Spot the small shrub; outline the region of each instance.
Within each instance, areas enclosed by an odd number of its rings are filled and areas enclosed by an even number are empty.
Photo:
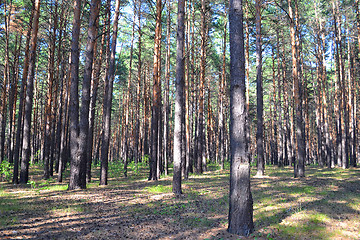
[[[4,160],[0,165],[0,180],[10,181],[12,178],[13,174],[12,170],[13,166],[14,165],[10,163],[6,160]]]
[[[37,186],[37,183],[34,181],[29,181],[29,183],[32,187],[34,190]]]
[[[131,162],[128,164],[128,166],[135,175],[138,175],[140,171],[138,170],[140,170],[139,163]]]
[[[149,162],[149,155],[144,155],[142,158],[142,162],[146,164]]]
[[[120,161],[114,161],[109,163],[109,176],[112,177],[119,177],[123,176],[124,166],[124,164]]]

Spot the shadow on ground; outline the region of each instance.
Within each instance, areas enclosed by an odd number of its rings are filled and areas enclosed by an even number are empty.
[[[25,188],[8,185],[1,185],[3,193],[0,197],[0,239],[239,239],[239,237],[226,232],[228,208],[228,173],[224,171],[215,171],[199,176],[193,176],[187,181],[183,181],[184,195],[177,198],[171,192],[171,178],[164,178],[157,182],[138,179],[130,179],[112,180],[107,187],[99,187],[94,184],[86,190],[70,191],[54,191]],[[309,177],[302,179],[292,179],[290,169],[275,169],[269,169],[269,177],[252,179],[252,188],[254,199],[254,216],[256,231],[248,239],[332,239],[340,237],[344,239],[359,239],[360,219],[359,205],[360,201],[360,182],[358,169],[341,172],[342,176],[335,170],[322,171],[315,168],[309,169]],[[277,175],[276,170],[282,173]]]

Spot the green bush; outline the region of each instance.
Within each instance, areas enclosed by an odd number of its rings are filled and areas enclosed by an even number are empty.
[[[108,165],[109,171],[109,176],[112,177],[119,177],[123,176],[124,166],[124,164],[120,161],[112,161],[114,162],[109,162],[109,167]]]
[[[14,165],[10,163],[6,160],[4,160],[0,165],[0,180],[10,181],[12,178],[13,174],[12,170],[13,166]]]

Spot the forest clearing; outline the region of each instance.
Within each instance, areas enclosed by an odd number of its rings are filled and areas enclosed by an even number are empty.
[[[120,177],[118,165],[111,165],[108,186],[98,187],[98,171],[94,171],[94,182],[88,185],[86,190],[77,190],[67,191],[67,184],[56,183],[55,179],[41,180],[42,168],[35,168],[31,175],[33,179],[25,186],[0,182],[0,239],[215,239],[360,239],[360,169],[330,169],[311,166],[307,167],[307,177],[294,179],[290,167],[281,168],[266,166],[266,176],[262,178],[252,177],[251,181],[254,204],[254,216],[255,232],[247,238],[231,234],[226,231],[227,225],[229,186],[229,170],[217,170],[213,164],[211,170],[201,175],[191,175],[188,181],[183,182],[184,194],[177,198],[172,192],[171,178],[164,176],[158,181],[147,181],[148,170],[142,163],[138,167],[132,166],[128,178]]]

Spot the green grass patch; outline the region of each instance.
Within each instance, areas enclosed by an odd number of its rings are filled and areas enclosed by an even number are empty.
[[[290,239],[303,239],[301,238],[308,239],[333,239],[333,234],[326,229],[326,224],[331,220],[326,214],[314,212],[304,211],[305,212],[298,213],[291,218],[296,219],[296,221],[285,221],[278,225],[281,235]]]
[[[150,193],[171,193],[172,191],[172,187],[170,186],[159,185],[155,185],[153,186],[149,186],[144,188],[144,190],[145,190]]]

